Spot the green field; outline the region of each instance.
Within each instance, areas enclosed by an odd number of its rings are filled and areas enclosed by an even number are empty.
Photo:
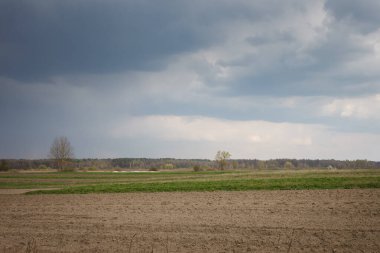
[[[302,189],[325,189],[348,188],[380,188],[380,170],[296,170],[292,171],[276,170],[271,171],[218,171],[196,172],[185,171],[167,172],[122,172],[118,173],[108,172],[49,172],[43,173],[39,172],[27,173],[0,173],[0,189],[44,189],[32,192],[28,194],[43,194],[52,193],[56,194],[75,193],[95,193],[140,192],[185,191],[203,191],[232,190],[236,191],[247,190]]]

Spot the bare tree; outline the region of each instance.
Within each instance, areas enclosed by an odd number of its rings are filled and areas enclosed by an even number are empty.
[[[51,158],[56,160],[59,169],[63,171],[64,165],[65,163],[74,157],[73,150],[73,148],[70,143],[67,137],[62,136],[62,137],[55,138],[51,146],[50,151],[50,156]]]
[[[223,171],[227,163],[227,161],[231,156],[231,154],[229,152],[225,151],[218,151],[215,157],[216,162],[219,164],[219,168]]]

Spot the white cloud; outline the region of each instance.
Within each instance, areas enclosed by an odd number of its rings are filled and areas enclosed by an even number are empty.
[[[380,107],[380,94],[370,96],[354,98],[338,98],[334,99],[330,102],[322,107],[322,114],[328,116],[337,116],[343,118],[366,119],[380,119],[380,113],[379,115]]]
[[[130,118],[119,124],[110,131],[110,135],[115,139],[136,140],[148,140],[159,150],[179,142],[190,149],[193,148],[193,155],[200,149],[208,155],[222,147],[228,150],[237,158],[276,158],[280,157],[303,158],[335,158],[339,159],[358,158],[377,158],[377,153],[368,150],[374,150],[380,140],[380,135],[359,133],[342,133],[336,132],[324,126],[315,124],[279,123],[264,121],[236,121],[194,116],[154,115]],[[186,152],[181,155],[186,156]]]
[[[284,144],[310,145],[312,141],[310,136],[324,128],[318,125],[312,125],[285,123],[275,123],[264,121],[241,121],[223,120],[214,118],[193,116],[155,115],[149,116],[133,117],[129,119],[123,124],[113,129],[112,134],[115,137],[146,137],[158,139],[171,140],[201,141],[220,142],[229,141],[245,143],[256,142],[265,143],[280,142]]]

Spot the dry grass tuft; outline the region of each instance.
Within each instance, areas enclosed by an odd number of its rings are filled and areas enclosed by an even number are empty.
[[[36,253],[38,252],[37,247],[37,246],[36,242],[34,238],[32,238],[32,239],[28,241],[27,246],[25,252],[26,253]]]

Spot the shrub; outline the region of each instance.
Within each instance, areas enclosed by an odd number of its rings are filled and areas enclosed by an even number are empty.
[[[65,172],[75,172],[76,170],[76,168],[72,167],[65,167],[60,171]]]
[[[9,167],[8,168],[8,164],[6,160],[2,160],[0,164],[0,171],[8,171]]]
[[[198,165],[194,165],[193,167],[193,171],[196,172],[202,171],[202,168]]]
[[[42,164],[38,166],[38,170],[46,170],[51,169],[49,167],[44,164]]]
[[[294,169],[294,166],[292,162],[288,161],[286,161],[284,165],[284,168],[288,170]]]
[[[161,166],[163,169],[174,169],[175,166],[173,164],[169,163],[165,164]]]

